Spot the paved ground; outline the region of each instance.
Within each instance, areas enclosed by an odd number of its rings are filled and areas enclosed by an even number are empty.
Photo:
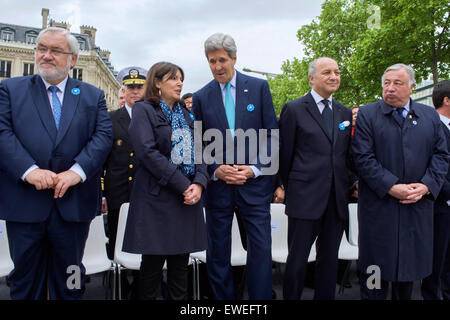
[[[90,280],[86,285],[86,289],[84,299],[87,300],[106,300],[111,299],[111,292],[109,289],[103,273],[90,276]],[[356,263],[353,261],[350,271],[350,275],[349,279],[352,286],[351,288],[345,288],[343,293],[336,293],[336,300],[359,300],[360,298],[358,281],[356,275]],[[276,293],[276,300],[282,300],[282,276],[284,269],[284,265],[279,268],[274,268],[273,279],[273,288]],[[10,300],[9,289],[6,285],[6,278],[0,278],[0,300]],[[413,300],[422,300],[420,293],[420,285],[417,281],[414,285]],[[303,295],[303,300],[312,300],[314,292],[312,288],[305,288]],[[244,292],[244,300],[248,295]],[[339,284],[337,287],[337,292],[339,289]]]

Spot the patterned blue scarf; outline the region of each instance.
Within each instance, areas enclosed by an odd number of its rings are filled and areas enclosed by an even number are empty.
[[[187,123],[179,103],[176,104],[172,110],[168,104],[162,99],[160,99],[160,106],[166,118],[171,125],[172,129],[172,137],[171,135],[172,146],[170,162],[176,165],[181,172],[187,177],[193,176],[195,174],[194,151],[194,142],[191,130]]]

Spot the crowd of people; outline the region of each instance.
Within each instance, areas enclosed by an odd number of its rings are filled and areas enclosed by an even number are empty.
[[[382,99],[364,106],[346,107],[332,96],[340,87],[340,70],[337,61],[329,57],[320,57],[311,62],[307,75],[312,89],[300,98],[287,102],[277,119],[268,81],[243,74],[236,70],[237,48],[233,37],[220,33],[212,34],[204,43],[205,54],[213,79],[198,91],[181,96],[185,76],[182,67],[169,62],[157,62],[148,69],[132,66],[120,71],[119,109],[108,113],[103,92],[98,88],[67,76],[78,60],[78,41],[65,29],[52,27],[42,30],[37,39],[35,58],[37,75],[2,80],[0,88],[0,219],[5,220],[14,268],[8,277],[12,299],[82,299],[86,280],[82,259],[91,220],[101,212],[107,213],[108,256],[113,259],[119,213],[122,203],[130,203],[123,244],[123,251],[142,255],[140,270],[132,273],[132,284],[126,272],[121,280],[127,296],[144,300],[156,299],[160,290],[164,263],[167,267],[167,295],[172,300],[190,300],[188,281],[189,253],[207,250],[206,274],[212,300],[236,300],[234,271],[230,263],[232,222],[236,214],[247,253],[246,277],[249,300],[272,300],[271,202],[284,203],[288,222],[288,253],[283,285],[283,300],[297,300],[302,298],[311,246],[315,243],[317,253],[314,276],[316,300],[334,300],[338,271],[338,252],[343,232],[348,228],[348,202],[358,202],[359,242],[358,272],[362,299],[387,300],[390,285],[392,299],[411,300],[413,282],[420,280],[423,299],[450,299],[450,81],[441,81],[433,90],[434,109],[410,99],[415,83],[414,69],[401,63],[387,67],[381,79]],[[215,130],[223,139],[202,139],[203,145],[194,145],[195,121],[201,122],[202,138]],[[76,265],[80,271],[80,286],[67,286],[68,269]],[[213,161],[199,158],[198,149],[210,152]],[[379,281],[372,282],[374,265],[379,271]],[[275,161],[279,165],[276,175],[269,170]],[[265,132],[250,139],[246,132]],[[271,152],[263,155],[263,145]]]

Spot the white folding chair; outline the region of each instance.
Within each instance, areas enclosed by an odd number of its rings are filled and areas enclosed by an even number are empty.
[[[247,253],[242,245],[240,233],[236,215],[234,215],[233,218],[231,234],[231,253],[230,262],[231,266],[245,266],[247,259]],[[195,299],[198,300],[200,299],[199,276],[198,272],[199,264],[202,263],[207,263],[206,254],[206,250],[202,251],[196,252],[190,254],[191,259],[193,260],[196,280],[196,286],[194,292]]]
[[[128,214],[129,207],[129,203],[123,203],[120,208],[116,239],[114,254],[114,260],[116,264],[117,268],[118,276],[118,290],[119,300],[123,299],[122,298],[121,285],[121,270],[123,269],[140,270],[140,267],[142,256],[141,254],[136,254],[125,252],[122,249],[125,230]]]
[[[88,237],[86,243],[82,262],[86,270],[86,275],[94,274],[112,270],[114,275],[113,282],[113,290],[112,299],[115,300],[116,282],[116,264],[107,257],[106,244],[108,240],[106,236],[105,231],[103,215],[98,215],[91,221]]]
[[[354,246],[358,246],[358,204],[356,203],[349,203],[348,207],[349,211],[349,243]]]
[[[6,276],[14,269],[14,265],[12,260],[11,259],[10,255],[8,239],[6,229],[6,224],[4,220],[0,220],[0,277],[2,277]]]
[[[343,260],[350,260],[348,261],[358,260],[359,254],[359,250],[358,246],[351,245],[348,241],[344,231],[342,236],[340,245],[338,253],[338,259]],[[351,262],[347,265],[347,266],[343,276],[342,279],[343,279],[340,285],[339,293],[343,293],[344,289],[343,283],[346,278],[349,271],[350,270]]]
[[[115,249],[114,254],[114,260],[117,266],[119,283],[118,288],[119,300],[123,299],[122,298],[121,285],[121,271],[124,269],[136,270],[140,270],[142,255],[140,254],[129,253],[122,250],[125,230],[128,215],[129,207],[129,203],[123,203],[120,208],[116,239]],[[163,269],[167,269],[167,262],[165,262],[163,268]],[[194,271],[194,284],[197,280],[195,277],[195,268]],[[189,265],[194,262],[189,258]],[[195,286],[194,287],[194,296],[195,294]]]
[[[285,205],[280,203],[271,203],[270,211],[271,213],[272,240],[272,261],[279,263],[286,263],[288,252],[287,236],[288,232],[288,218],[285,212]],[[309,254],[308,262],[313,262],[316,258],[316,246],[314,241]]]

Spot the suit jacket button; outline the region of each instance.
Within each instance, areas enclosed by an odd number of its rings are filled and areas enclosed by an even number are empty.
[[[133,168],[133,164],[131,164],[130,163],[129,168]]]
[[[133,157],[134,155],[134,153],[132,151],[130,154],[130,157]]]
[[[128,180],[131,181],[134,179],[131,177],[129,177]]]

